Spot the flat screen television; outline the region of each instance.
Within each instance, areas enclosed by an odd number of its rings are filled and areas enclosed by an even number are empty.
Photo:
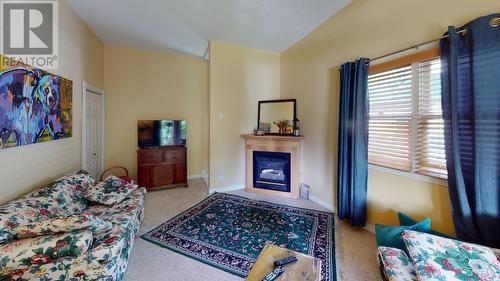
[[[186,120],[138,120],[138,146],[141,148],[152,148],[170,146],[182,146],[186,145]]]

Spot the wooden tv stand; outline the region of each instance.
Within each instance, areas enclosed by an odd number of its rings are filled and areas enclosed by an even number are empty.
[[[187,176],[187,148],[184,146],[173,146],[171,147],[165,147],[149,149],[139,149],[137,152],[137,177],[139,186],[144,186],[148,190],[152,190],[179,187],[188,187]]]

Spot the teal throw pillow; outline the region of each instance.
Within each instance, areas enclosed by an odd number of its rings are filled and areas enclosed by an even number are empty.
[[[398,216],[399,222],[401,226],[408,226],[413,225],[417,223],[418,222],[409,216],[401,212],[398,212]]]
[[[380,224],[375,224],[376,240],[378,246],[382,246],[396,248],[400,249],[407,252],[403,239],[400,235],[406,230],[412,230],[426,233],[430,231],[431,219],[426,219],[422,221],[410,226],[387,226]]]
[[[401,212],[398,212],[398,216],[400,225],[403,226],[408,226],[413,225],[417,223],[418,222],[409,216]],[[425,232],[427,233],[438,236],[450,239],[458,239],[450,236],[440,232],[433,230],[428,231],[430,232]]]

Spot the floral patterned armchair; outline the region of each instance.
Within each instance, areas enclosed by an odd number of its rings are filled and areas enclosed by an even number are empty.
[[[95,185],[94,179],[85,171],[78,171],[59,179],[49,185],[17,199],[0,206],[0,280],[121,280],[126,269],[133,244],[143,218],[145,188],[137,187],[122,201],[111,206],[94,204],[84,199],[81,192]],[[39,222],[59,218],[74,216],[80,214],[84,216],[88,214],[99,218],[110,227],[89,228],[65,233],[50,234],[17,240],[13,240],[12,230],[26,225],[35,224]]]

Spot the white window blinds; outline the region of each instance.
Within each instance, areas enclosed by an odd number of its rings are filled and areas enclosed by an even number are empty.
[[[416,62],[409,65],[390,70],[369,75],[368,80],[369,114],[369,133],[368,160],[370,164],[446,179],[446,163],[444,149],[443,124],[441,108],[441,83],[440,79],[441,67],[439,59]]]
[[[380,165],[406,171],[411,171],[411,151],[410,147],[411,137],[412,97],[412,74],[411,67],[409,66],[372,75],[368,77],[369,115],[369,144],[368,151],[369,163]]]
[[[417,155],[416,172],[422,174],[444,178],[447,176],[444,140],[444,123],[442,118],[441,101],[441,64],[439,59],[420,62],[418,68],[419,73],[418,110]]]

